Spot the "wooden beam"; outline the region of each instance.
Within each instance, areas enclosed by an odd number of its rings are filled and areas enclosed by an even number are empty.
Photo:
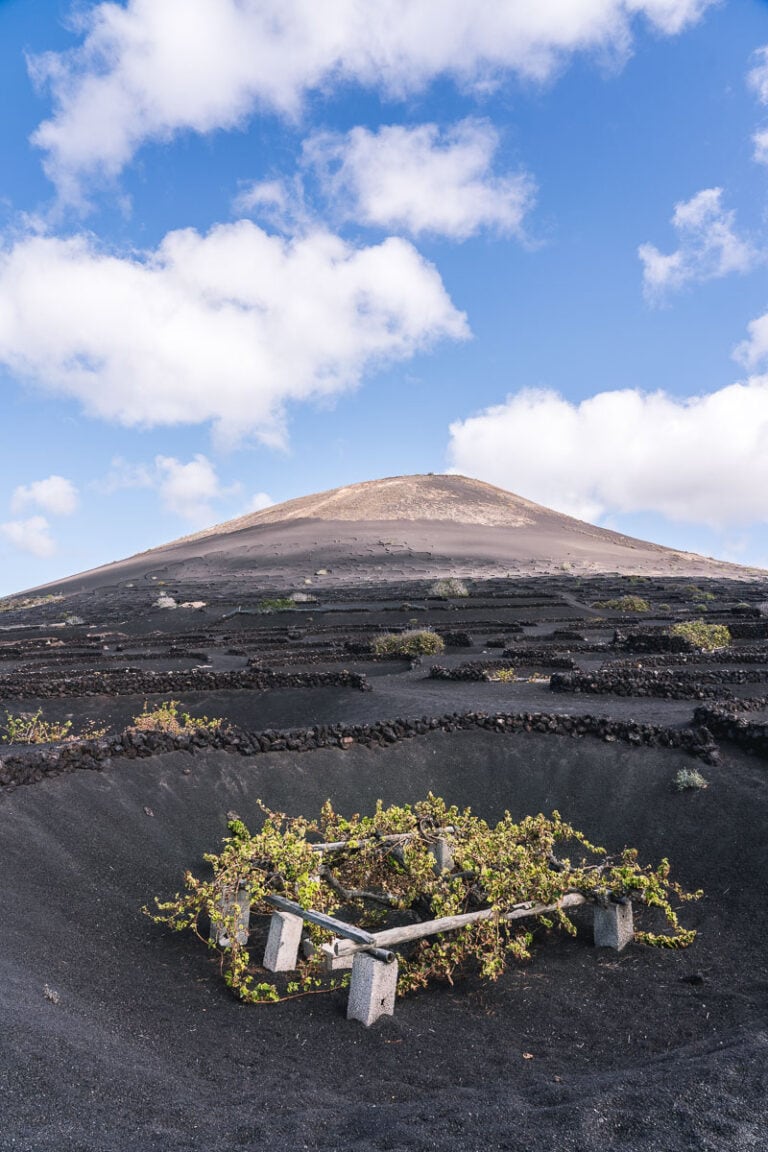
[[[314,843],[310,845],[311,849],[316,852],[335,852],[369,843],[385,844],[390,843],[404,843],[415,838],[423,836],[419,829],[408,832],[376,835],[355,839],[321,843]],[[452,825],[445,828],[436,829],[433,835],[438,836],[445,833],[452,833],[456,830]]]
[[[279,910],[293,915],[324,928],[362,947],[378,947],[378,941],[374,935],[352,925],[322,913],[302,908],[299,904],[280,896],[271,895],[266,897],[267,902]]]
[[[381,931],[372,935],[369,945],[386,949],[402,943],[423,938],[435,934],[456,930],[476,922],[493,918],[495,914],[493,909],[483,909],[478,911],[399,927]],[[500,920],[510,921],[544,914],[558,910],[586,904],[588,899],[579,893],[570,893],[554,904],[545,905],[526,902],[518,905],[501,915]],[[345,938],[332,942],[335,955],[340,956],[349,955],[362,950],[361,946],[355,943],[349,935],[338,932],[339,937],[345,934]]]

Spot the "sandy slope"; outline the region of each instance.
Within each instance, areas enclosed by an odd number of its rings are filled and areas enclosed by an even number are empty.
[[[764,572],[669,549],[578,521],[487,484],[461,476],[419,475],[372,481],[294,500],[214,527],[129,558],[46,586],[50,590],[96,587],[166,575],[189,584],[227,582],[234,578],[254,587],[300,586],[305,581],[317,581],[322,585],[426,579],[447,575],[486,577],[567,572],[580,575],[607,572],[744,579],[764,576]]]

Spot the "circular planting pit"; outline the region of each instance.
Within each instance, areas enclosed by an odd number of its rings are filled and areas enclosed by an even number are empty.
[[[101,1149],[255,1146],[261,1141],[287,1147],[375,1149],[384,1132],[391,1148],[503,1147],[513,1130],[532,1148],[569,1147],[639,1147],[744,1147],[763,1124],[766,982],[764,895],[766,795],[763,769],[736,751],[703,770],[710,786],[691,793],[673,791],[674,776],[697,762],[683,752],[534,733],[502,734],[476,729],[426,734],[386,748],[321,749],[307,754],[274,753],[248,758],[207,750],[114,761],[101,773],[79,772],[7,794],[2,805],[4,879],[0,993],[7,1043],[3,1050],[4,1122],[32,1148],[62,1148],[65,1131],[77,1131],[75,1147]],[[185,869],[201,870],[201,854],[218,849],[229,811],[256,825],[259,800],[287,812],[313,815],[329,795],[342,813],[417,800],[430,790],[489,819],[556,810],[593,840],[615,850],[632,843],[653,863],[666,854],[683,886],[705,888],[703,901],[683,906],[682,920],[700,933],[690,950],[675,953],[633,944],[620,954],[593,948],[588,916],[575,939],[537,929],[533,959],[488,985],[470,973],[451,986],[435,986],[399,1001],[396,1015],[367,1030],[345,1020],[345,993],[337,992],[266,1006],[242,1006],[224,987],[212,954],[190,934],[174,934],[150,922],[140,908],[179,889]],[[638,1115],[643,1115],[643,1143],[633,1142]]]
[[[37,743],[0,742],[0,975],[1,1148],[57,1152],[228,1152],[237,1147],[407,1152],[468,1150],[730,1152],[768,1147],[763,1101],[768,1083],[766,912],[768,785],[764,622],[731,613],[734,602],[763,603],[764,585],[708,580],[708,619],[734,623],[731,645],[715,653],[629,653],[610,637],[692,618],[688,580],[558,576],[468,581],[468,596],[445,602],[429,597],[432,576],[345,587],[312,585],[319,602],[266,613],[262,604],[304,584],[260,587],[246,564],[216,577],[182,565],[162,590],[204,609],[153,610],[163,566],[130,576],[128,583],[66,591],[66,599],[3,613],[0,635],[0,739],[35,714],[59,736]],[[611,851],[634,845],[649,864],[668,856],[674,879],[705,896],[680,908],[681,922],[699,933],[688,950],[659,950],[634,942],[620,952],[593,947],[591,908],[575,910],[576,937],[534,926],[533,959],[486,983],[473,971],[398,1000],[395,1014],[367,1028],[346,1019],[347,992],[340,990],[264,1005],[244,1005],[224,986],[215,953],[193,936],[153,924],[141,907],[182,890],[186,869],[205,875],[204,852],[218,852],[231,811],[256,827],[260,801],[293,814],[316,815],[327,797],[342,814],[417,801],[431,791],[492,821],[554,811]],[[415,660],[371,658],[373,637],[410,628],[473,642]],[[172,701],[194,718],[223,717],[222,728],[127,732],[137,715]],[[594,606],[639,593],[651,606],[644,614]],[[252,957],[258,961],[267,919],[254,917]],[[109,730],[92,741],[72,740],[89,722]],[[487,683],[483,674],[512,666],[517,678]],[[652,913],[636,908],[637,927],[657,930]]]

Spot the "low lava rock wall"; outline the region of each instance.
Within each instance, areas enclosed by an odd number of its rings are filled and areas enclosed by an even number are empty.
[[[190,752],[211,748],[246,756],[279,751],[308,752],[322,747],[346,750],[356,744],[368,747],[386,746],[430,732],[483,729],[500,734],[535,733],[594,737],[608,742],[621,741],[634,745],[658,746],[682,750],[709,763],[717,763],[719,756],[716,743],[706,725],[687,729],[670,729],[659,726],[586,715],[579,717],[526,712],[509,714],[455,713],[436,718],[384,721],[368,725],[327,725],[284,731],[251,732],[227,726],[179,734],[127,730],[115,736],[51,746],[28,748],[0,759],[0,787],[10,788],[79,770],[102,770],[112,765],[112,758],[136,759],[179,750]]]

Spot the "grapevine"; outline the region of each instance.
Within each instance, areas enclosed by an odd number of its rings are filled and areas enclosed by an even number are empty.
[[[237,996],[248,1002],[270,1002],[339,985],[345,978],[323,978],[318,945],[330,937],[326,930],[307,924],[313,955],[301,962],[295,977],[284,988],[252,964],[247,944],[238,941],[233,893],[245,893],[254,913],[270,914],[269,895],[280,894],[309,909],[336,916],[373,931],[393,922],[422,921],[490,908],[494,915],[451,932],[422,939],[399,956],[398,994],[416,990],[437,979],[450,980],[473,963],[485,979],[497,980],[510,960],[531,958],[531,930],[503,921],[503,914],[524,902],[552,905],[571,892],[595,901],[628,899],[660,910],[667,925],[664,933],[636,932],[635,939],[656,946],[679,948],[690,945],[696,932],[682,927],[671,901],[697,899],[702,892],[686,893],[670,876],[669,862],[664,858],[657,867],[639,864],[637,850],[628,847],[613,857],[564,820],[558,812],[513,820],[509,812],[494,825],[431,794],[414,805],[384,807],[380,801],[372,814],[343,817],[327,801],[317,820],[288,816],[259,803],[264,823],[253,834],[239,818],[231,817],[221,852],[204,855],[211,872],[207,880],[186,872],[184,892],[165,902],[156,898],[152,919],[179,931],[190,929],[219,953],[224,980]],[[539,920],[574,935],[576,927],[564,909],[558,909]],[[441,872],[436,868],[434,849],[439,840],[448,848],[453,866]],[[216,942],[226,936],[226,948]]]

